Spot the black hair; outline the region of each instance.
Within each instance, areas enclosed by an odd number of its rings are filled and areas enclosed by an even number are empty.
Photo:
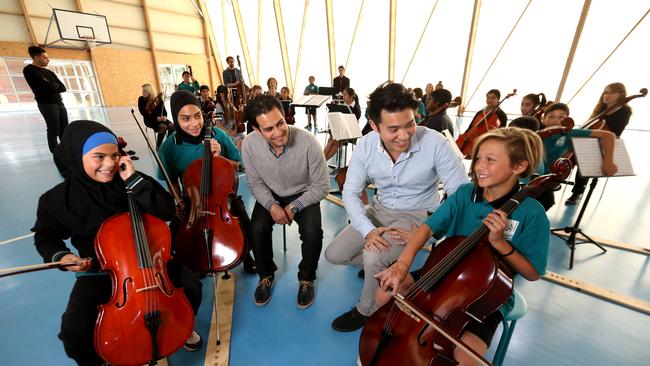
[[[188,75],[192,75],[188,72],[190,71],[183,71],[182,76],[185,76],[187,74]]]
[[[42,47],[36,46],[31,46],[29,47],[28,48],[28,52],[29,54],[32,59],[41,54],[47,52]]]
[[[271,112],[274,109],[278,109],[284,118],[284,110],[282,105],[280,101],[275,97],[268,95],[259,95],[252,100],[248,105],[247,110],[247,115],[249,123],[255,128],[259,129],[259,125],[256,119],[257,116]]]
[[[228,56],[226,59],[226,62],[228,62],[228,60],[232,59],[234,62],[234,58],[232,56]]]
[[[491,94],[496,95],[499,100],[501,98],[501,94],[499,90],[497,89],[491,89],[486,93],[486,97]]]
[[[201,85],[199,89],[201,91],[206,90],[210,90],[209,86],[205,85]]]
[[[416,98],[420,99],[424,96],[422,88],[417,87],[413,89],[414,95],[415,93]]]
[[[343,65],[339,65],[337,69],[339,69],[343,68],[345,71],[345,67]]]
[[[534,132],[539,130],[540,123],[538,119],[534,117],[530,116],[524,116],[513,119],[507,127],[516,127],[530,130]]]
[[[398,83],[386,82],[379,86],[370,94],[367,109],[369,118],[378,126],[381,122],[381,111],[384,110],[391,112],[401,111],[407,109],[416,110],[420,104],[415,98],[414,94],[406,89],[403,85]]]
[[[544,115],[556,110],[560,110],[565,111],[569,116],[570,112],[568,105],[564,103],[559,102],[555,102],[545,108],[544,113]]]
[[[431,98],[437,102],[439,106],[446,104],[451,102],[452,96],[451,92],[446,89],[436,89],[438,90],[434,90],[431,94]]]

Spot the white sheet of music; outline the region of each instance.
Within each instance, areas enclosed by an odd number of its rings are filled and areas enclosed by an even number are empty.
[[[354,114],[346,114],[339,112],[330,112],[328,115],[328,120],[332,136],[333,139],[338,141],[343,140],[358,138],[362,137],[362,133],[357,120]]]
[[[303,95],[298,97],[293,101],[292,105],[298,106],[315,107],[319,107],[326,102],[332,97],[328,95]]]
[[[581,174],[585,177],[603,177],[601,169],[603,159],[603,155],[598,138],[572,138],[573,147]],[[615,176],[635,176],[633,167],[625,146],[624,141],[620,139],[616,139],[614,154],[614,162],[617,166],[618,170]]]

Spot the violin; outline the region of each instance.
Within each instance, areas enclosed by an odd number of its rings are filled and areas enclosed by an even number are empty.
[[[403,296],[399,301],[392,300],[369,317],[362,331],[359,346],[360,359],[363,366],[436,365],[454,365],[454,345],[461,343],[459,339],[467,323],[472,319],[482,320],[495,311],[509,299],[513,289],[512,271],[496,254],[487,240],[489,229],[483,224],[469,236],[448,238],[433,248],[422,269],[423,276],[401,295],[394,294],[393,298]],[[564,160],[554,165],[555,173],[539,177],[530,182],[499,208],[509,216],[527,196],[538,196],[546,190],[554,187],[569,176],[572,167]],[[490,364],[483,357],[475,354],[485,366]],[[409,305],[417,311],[409,310]]]
[[[474,145],[475,140],[480,136],[490,130],[499,128],[500,123],[495,112],[499,109],[499,107],[504,101],[513,96],[516,95],[517,89],[513,89],[513,91],[505,96],[497,105],[488,112],[484,110],[476,117],[480,117],[477,123],[475,118],[472,122],[469,128],[464,133],[460,135],[456,141],[456,144],[467,160],[470,158]]]
[[[236,129],[236,133],[242,133],[246,131],[245,122],[247,117],[245,111],[248,99],[247,96],[248,91],[248,87],[242,79],[237,86],[237,97],[234,102],[236,109],[235,113]],[[243,80],[243,74],[239,55],[236,56],[238,66],[241,74]]]
[[[236,195],[238,184],[238,177],[231,163],[226,158],[213,156],[210,144],[212,137],[212,129],[207,127],[204,139],[204,156],[188,166],[183,175],[183,184],[186,194],[190,200],[190,210],[181,223],[176,239],[175,249],[177,258],[195,272],[204,273],[212,273],[227,270],[236,266],[241,262],[248,251],[244,235],[238,218],[230,212],[231,201]]]
[[[637,98],[646,96],[648,92],[647,88],[643,88],[639,90],[639,94],[629,96],[621,100],[611,107],[607,108],[602,112],[591,118],[584,123],[580,128],[585,129],[593,129],[611,131],[609,127],[606,123],[605,117],[613,113],[620,107],[626,104],[630,101]]]
[[[458,96],[454,98],[454,99],[447,103],[440,105],[434,110],[429,113],[429,115],[437,115],[437,114],[447,110],[449,108],[454,108],[459,106],[462,102],[462,97]],[[418,124],[424,126],[426,121],[426,117],[423,121]]]
[[[106,361],[113,365],[140,365],[152,363],[175,352],[183,346],[193,330],[194,316],[191,307],[182,290],[174,287],[167,274],[167,263],[171,258],[171,235],[166,223],[152,215],[141,212],[133,196],[133,192],[127,189],[129,211],[115,215],[105,221],[101,226],[95,237],[95,249],[102,271],[108,272],[112,279],[113,289],[111,297],[107,304],[101,305],[94,332],[94,343],[97,353]]]
[[[160,92],[156,97],[149,101],[145,107],[145,109],[147,113],[151,113],[160,105],[164,103],[163,96],[163,92]]]

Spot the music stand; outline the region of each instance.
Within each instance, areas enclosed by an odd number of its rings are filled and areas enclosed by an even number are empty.
[[[551,233],[564,241],[571,251],[570,256],[569,269],[573,269],[575,249],[576,245],[583,244],[592,244],[598,247],[604,253],[608,251],[588,235],[580,228],[580,224],[599,178],[603,176],[601,170],[603,155],[598,139],[592,138],[572,138],[573,148],[580,171],[583,176],[591,179],[587,195],[583,201],[580,211],[573,225],[562,228],[551,229]],[[614,176],[624,176],[635,175],[623,141],[617,139],[614,152],[614,161],[619,170]],[[577,241],[577,234],[581,235],[587,239]],[[570,235],[567,238],[557,233],[562,232]]]
[[[320,95],[324,95],[335,96],[338,92],[336,88],[332,87],[328,87],[320,86],[319,89],[318,94]]]

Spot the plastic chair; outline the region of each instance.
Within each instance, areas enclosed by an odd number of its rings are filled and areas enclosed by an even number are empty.
[[[527,312],[527,304],[523,295],[516,290],[513,290],[515,299],[513,308],[507,316],[505,316],[502,322],[503,326],[503,331],[501,336],[492,362],[494,366],[501,366],[503,363],[517,321],[523,317]]]

